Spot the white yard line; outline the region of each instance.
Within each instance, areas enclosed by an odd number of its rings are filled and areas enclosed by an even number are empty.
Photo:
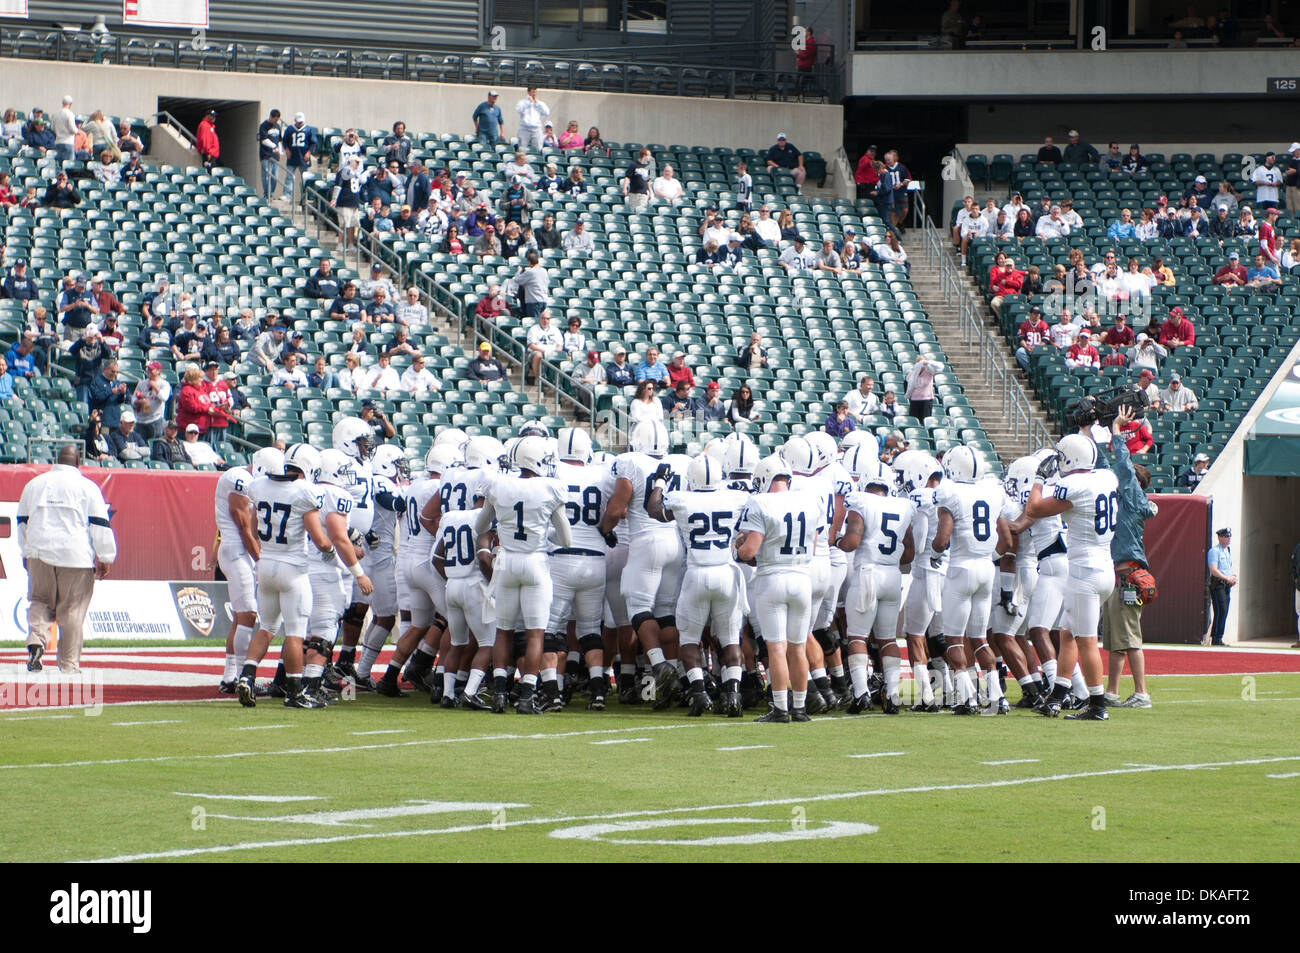
[[[28,714],[24,715],[9,716],[3,719],[4,722],[67,719],[75,717],[73,714]],[[23,710],[28,712],[28,709]]]
[[[289,723],[281,723],[279,724],[261,725],[238,727],[230,729],[236,731],[265,730],[287,728],[297,727]]]
[[[121,722],[111,723],[115,726],[123,727],[132,726],[140,726],[155,725],[183,723],[183,720],[177,719],[169,719],[165,720]]]
[[[404,733],[413,733],[416,729],[382,729],[380,730],[357,731],[349,732],[349,735],[360,736],[386,735]]]
[[[719,747],[714,750],[722,752],[755,750],[762,749],[768,749],[775,746],[770,745],[747,745],[743,746],[737,746]]]
[[[1089,778],[1170,771],[1182,771],[1296,762],[1300,760],[1300,755],[1216,762],[1130,767],[1002,780],[874,789],[798,797],[577,816],[566,815],[519,820],[495,820],[491,822],[430,829],[348,834],[325,837],[279,839],[120,855],[76,862],[117,863],[230,853],[237,851],[307,846],[355,841],[444,835],[510,827],[564,824],[586,821],[607,821],[621,818],[681,815],[703,812],[855,800],[870,797],[985,789]]]
[[[1031,763],[1038,763],[1040,759],[1028,758],[1023,759],[1010,759],[1004,760],[982,761],[978,763],[989,766],[998,766],[1014,764]]]
[[[1289,772],[1291,773],[1268,774],[1265,776],[1271,779],[1288,779],[1300,777],[1300,772]]]
[[[903,756],[907,752],[897,751],[890,751],[886,752],[851,754],[846,756],[850,758],[861,759],[867,759],[884,757]]]
[[[610,745],[645,742],[652,740],[648,738],[631,738],[629,739],[614,739],[589,742],[592,745]]]

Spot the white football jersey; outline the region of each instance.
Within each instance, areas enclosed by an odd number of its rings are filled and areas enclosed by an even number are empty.
[[[252,501],[256,532],[261,542],[261,559],[288,563],[307,568],[307,535],[303,520],[305,514],[319,509],[315,493],[316,486],[303,480],[275,480],[265,476],[254,480],[249,489],[249,496]]]
[[[793,475],[790,484],[790,491],[805,491],[816,496],[823,510],[823,525],[827,531],[822,533],[822,545],[816,549],[816,558],[830,559],[826,537],[833,519],[834,507],[834,490],[830,476],[824,469],[813,475]]]
[[[243,467],[234,467],[221,473],[216,485],[215,496],[215,521],[222,542],[242,545],[242,537],[229,512],[229,494],[234,493],[247,497],[250,485],[255,481],[250,471]]]
[[[1035,519],[1026,531],[1020,535],[1017,556],[1017,567],[1036,566],[1040,554],[1060,539],[1063,544],[1064,530],[1064,523],[1060,515]],[[1023,516],[1023,509],[1028,500],[1030,491],[1027,489],[1020,491],[1018,499],[1009,495],[1009,500],[1013,505],[1008,509],[1016,515],[1007,517],[1013,521]],[[1050,495],[1050,491],[1045,488],[1043,492],[1045,497]]]
[[[848,503],[849,510],[858,514],[864,521],[863,537],[854,553],[854,567],[869,565],[899,567],[904,549],[904,538],[911,527],[917,510],[916,504],[904,497],[882,496],[865,492],[857,492],[850,495]]]
[[[443,547],[445,571],[448,579],[466,578],[477,574],[476,540],[475,525],[479,512],[474,509],[452,511],[443,515],[439,520],[438,537]]]
[[[699,491],[677,491],[664,494],[663,508],[670,513],[681,533],[688,567],[727,565],[733,562],[732,546],[741,514],[748,502],[750,495],[733,490],[722,489]]]
[[[372,497],[371,471],[369,461],[360,461],[353,459],[351,468],[354,476],[354,482],[348,489],[354,501],[353,527],[363,534],[370,531],[374,515],[374,503]]]
[[[847,497],[857,489],[852,477],[842,463],[837,460],[831,462],[822,472],[830,481],[833,494],[845,498],[845,504],[847,507]]]
[[[323,526],[329,514],[335,512],[341,513],[349,524],[355,507],[354,502],[348,490],[329,484],[314,484],[313,490]],[[333,564],[309,560],[309,569],[313,573],[324,567],[332,571],[345,568],[341,557],[336,554]]]
[[[669,461],[656,459],[640,452],[629,452],[620,455],[613,464],[613,473],[616,478],[626,479],[632,484],[632,494],[627,506],[627,521],[631,542],[648,535],[676,532],[676,528],[652,518],[645,509],[645,502],[653,486],[653,475],[660,465]],[[665,493],[679,490],[684,483],[683,478],[675,472],[666,480]]]
[[[954,520],[950,548],[952,562],[993,559],[998,542],[996,523],[999,517],[1003,516],[1007,501],[1006,493],[1001,483],[994,479],[986,479],[973,484],[944,481],[938,489],[936,500],[937,507],[948,511]]]
[[[555,465],[555,478],[564,486],[566,493],[565,511],[571,530],[571,548],[589,550],[603,555],[607,547],[599,531],[599,523],[613,491],[614,478],[608,467],[577,465],[562,462]]]
[[[913,518],[914,538],[918,551],[925,550],[927,557],[925,565],[928,569],[928,556],[932,554],[932,544],[937,531],[937,498],[938,488],[923,487],[909,492],[908,497],[917,507]]]
[[[447,470],[438,481],[437,492],[440,499],[440,513],[473,509],[475,496],[484,496],[484,488],[492,477],[488,471],[478,468],[453,467]]]
[[[742,532],[761,532],[764,538],[757,555],[757,575],[783,570],[798,569],[806,570],[810,563],[817,544],[817,534],[825,528],[825,500],[804,490],[752,495],[742,512],[738,530]]]
[[[371,480],[372,497],[369,502],[374,506],[370,530],[378,536],[381,541],[373,548],[372,553],[382,558],[392,558],[395,547],[399,514],[374,502],[373,496],[385,492],[399,498],[404,492],[388,477],[375,475]]]
[[[505,552],[525,554],[544,552],[550,527],[551,517],[555,510],[563,506],[566,499],[565,486],[556,479],[541,477],[528,478],[503,476],[492,481],[486,489],[486,499],[494,507],[500,548]]]
[[[1070,565],[1096,569],[1101,568],[1110,569],[1113,565],[1110,549],[1117,513],[1117,478],[1112,470],[1096,470],[1059,476],[1044,487],[1043,495],[1069,501],[1072,507],[1062,514],[1066,528]]]
[[[435,542],[433,536],[420,522],[420,516],[425,506],[438,492],[440,479],[421,479],[413,482],[403,489],[406,501],[406,510],[404,516],[404,534],[400,554],[404,562],[410,563],[427,561],[430,557]]]

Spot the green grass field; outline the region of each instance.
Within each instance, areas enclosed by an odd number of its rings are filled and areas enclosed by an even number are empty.
[[[1113,711],[1110,724],[1052,721],[1027,711],[1000,718],[918,714],[821,717],[806,725],[771,725],[614,706],[602,714],[579,709],[534,718],[433,709],[423,695],[396,701],[369,696],[322,711],[290,711],[269,700],[248,711],[231,702],[111,706],[94,718],[75,711],[0,713],[0,782],[7,859],[29,861],[120,859],[351,861],[450,860],[638,861],[643,860],[1023,860],[1234,861],[1294,860],[1300,825],[1295,807],[1300,777],[1300,675],[1264,675],[1255,679],[1255,701],[1244,701],[1240,675],[1153,678],[1154,709]]]

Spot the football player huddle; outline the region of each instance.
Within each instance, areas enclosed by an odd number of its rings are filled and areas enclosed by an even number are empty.
[[[248,706],[269,695],[294,708],[325,708],[351,691],[397,697],[418,688],[438,707],[527,714],[560,711],[585,695],[587,710],[640,703],[736,718],[758,708],[760,723],[790,723],[833,710],[1001,715],[1012,709],[1004,690],[1008,674],[1020,684],[1019,708],[1105,721],[1097,638],[1100,609],[1114,584],[1108,552],[1115,519],[1116,484],[1089,437],[1075,434],[1010,466],[1003,481],[987,473],[983,457],[963,445],[938,457],[908,450],[885,465],[873,434],[851,431],[839,445],[823,431],[793,437],[767,457],[742,433],[711,440],[697,457],[671,453],[664,423],[646,420],[633,427],[625,454],[596,453],[586,431],[527,423],[507,442],[450,428],[438,432],[414,480],[401,447],[375,443],[371,426],[351,416],[336,423],[329,450],[302,444],[258,450],[248,467],[225,471],[217,483],[218,562],[229,583],[232,618],[221,690]],[[285,642],[274,678],[259,684],[256,671],[277,632]],[[371,674],[390,639],[393,655],[381,676]]]

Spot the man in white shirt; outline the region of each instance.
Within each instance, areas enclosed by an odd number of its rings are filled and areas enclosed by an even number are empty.
[[[865,418],[877,412],[879,405],[879,400],[874,391],[874,379],[868,375],[864,375],[860,380],[858,388],[849,391],[843,399],[848,406],[849,413],[856,419],[859,424],[865,423]]]
[[[774,247],[780,244],[781,237],[780,227],[776,220],[771,217],[771,210],[765,205],[760,208],[758,220],[754,222],[755,232],[769,245]]]
[[[1167,349],[1143,332],[1137,335],[1136,344],[1128,350],[1128,359],[1131,367],[1140,369],[1147,368],[1153,371],[1158,370],[1160,360],[1167,356]]]
[[[309,385],[306,375],[298,365],[298,355],[292,351],[284,355],[284,365],[272,376],[272,386],[280,386],[287,387],[296,392],[300,389],[306,389]]]
[[[543,147],[543,126],[552,113],[547,104],[537,97],[537,87],[531,85],[527,90],[527,95],[517,103],[516,110],[520,122],[518,140],[520,149],[531,149],[540,152]]]
[[[537,176],[528,161],[521,142],[521,148],[516,151],[513,161],[505,166],[505,178],[507,182],[512,182],[517,176],[521,183],[529,185],[535,183]]]
[[[438,391],[441,387],[441,381],[430,371],[425,367],[425,356],[421,353],[416,353],[412,358],[411,364],[402,374],[400,380],[401,389],[415,396],[427,391]]]
[[[1061,206],[1053,205],[1049,215],[1039,219],[1035,229],[1036,236],[1043,239],[1066,237],[1070,232],[1070,226],[1061,218]]]
[[[787,274],[796,274],[812,270],[816,264],[816,254],[806,247],[802,237],[796,237],[792,245],[784,250],[779,259],[780,264],[785,268]]]
[[[386,353],[381,353],[376,364],[365,377],[363,385],[364,389],[379,390],[387,393],[401,388],[400,380],[395,369],[390,366],[390,356]]]
[[[209,442],[199,439],[199,429],[197,424],[190,423],[187,427],[184,441],[182,446],[191,465],[196,467],[205,465],[220,466],[224,462]]]
[[[429,314],[427,308],[420,302],[418,289],[413,286],[407,289],[405,300],[397,304],[395,308],[395,316],[398,322],[409,328],[418,329],[427,326],[429,322]]]
[[[161,437],[163,432],[166,404],[171,395],[171,385],[162,375],[162,364],[157,361],[150,361],[146,366],[147,376],[137,384],[133,397],[138,429],[144,439],[151,440]]]
[[[1198,399],[1192,390],[1182,385],[1180,375],[1176,372],[1170,374],[1168,388],[1160,391],[1160,400],[1166,412],[1185,413],[1194,412],[1198,407]]]
[[[53,128],[55,139],[55,156],[59,162],[70,161],[74,159],[74,144],[76,133],[76,117],[71,107],[73,101],[71,95],[65,95],[62,100],[62,108],[54,115]]]
[[[345,368],[337,374],[337,386],[355,395],[358,390],[362,388],[365,374],[360,368],[360,355],[355,352],[349,352],[344,355]]]
[[[718,242],[719,248],[725,247],[731,231],[723,217],[714,209],[710,209],[706,214],[706,218],[700,229],[702,244],[707,244],[710,240]]]
[[[16,513],[17,544],[24,560],[28,581],[28,672],[41,671],[51,623],[59,624],[58,656],[61,674],[78,674],[84,620],[92,597],[94,581],[105,577],[118,552],[110,524],[107,505],[98,486],[80,474],[77,468],[81,458],[79,444],[68,444],[60,449],[57,463],[47,472],[31,479],[23,489]],[[19,567],[10,567],[11,578]]]
[[[529,364],[531,371],[531,380],[536,380],[539,374],[540,364],[543,359],[553,359],[563,351],[563,335],[557,327],[552,326],[550,309],[544,309],[538,319],[538,323],[529,329],[526,340]]]
[[[966,267],[969,246],[972,239],[983,237],[989,233],[989,223],[972,200],[971,205],[959,215],[959,223],[957,227],[958,242],[961,256],[961,266]]]
[[[1256,166],[1251,178],[1251,182],[1256,188],[1256,205],[1264,209],[1280,207],[1280,188],[1283,182],[1283,177],[1281,171],[1277,166],[1275,153],[1271,152],[1266,154],[1264,164]]]
[[[672,205],[677,205],[681,199],[684,189],[680,179],[675,178],[673,166],[665,164],[661,175],[652,182],[652,191],[655,201],[662,202]]]
[[[594,238],[585,231],[585,222],[580,219],[575,222],[573,229],[565,235],[562,241],[563,250],[568,257],[575,257],[594,254],[595,249]]]

